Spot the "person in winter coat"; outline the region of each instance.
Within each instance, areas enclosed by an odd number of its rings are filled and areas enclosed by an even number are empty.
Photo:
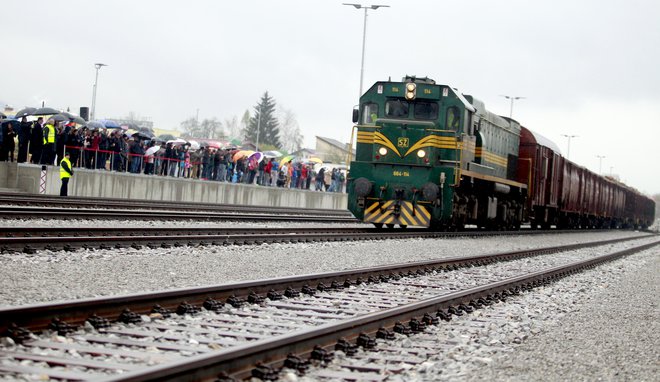
[[[17,160],[18,163],[23,163],[27,161],[28,153],[28,149],[31,137],[32,123],[28,122],[26,117],[23,117],[20,123],[19,128],[17,132],[19,146]]]
[[[30,139],[29,154],[31,154],[30,162],[34,164],[39,164],[41,161],[41,156],[43,144],[43,128],[42,126],[44,118],[40,117],[33,123]]]

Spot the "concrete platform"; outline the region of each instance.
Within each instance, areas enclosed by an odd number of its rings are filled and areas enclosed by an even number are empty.
[[[99,197],[213,203],[310,208],[347,209],[347,194],[329,193],[271,187],[189,179],[82,169],[76,168],[75,173],[69,184],[69,195],[81,197]],[[8,191],[38,194],[40,190],[41,165],[37,165],[22,163],[0,162],[0,188]],[[61,183],[59,177],[59,166],[46,166],[45,194],[58,196]]]

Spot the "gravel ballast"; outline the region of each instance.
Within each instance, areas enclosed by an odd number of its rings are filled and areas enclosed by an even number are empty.
[[[0,255],[0,306],[9,306],[160,290],[182,287],[213,285],[235,281],[324,272],[380,265],[459,256],[465,256],[617,238],[641,234],[630,232],[615,231],[611,232],[542,235],[532,238],[524,236],[511,236],[477,239],[423,239],[293,244],[267,244],[259,246],[223,246],[164,248],[152,249],[145,247],[138,250],[131,248],[108,250],[80,250],[73,252],[38,251],[35,255],[8,253]]]
[[[410,336],[397,335],[397,339],[390,341],[379,340],[379,348],[402,348],[402,354],[415,354],[419,351],[437,353],[418,365],[395,364],[390,367],[406,370],[401,373],[387,374],[389,381],[656,381],[659,370],[660,319],[657,298],[660,288],[658,271],[660,264],[660,246],[649,250],[615,261],[532,290],[498,303],[429,328],[423,333]],[[356,364],[355,358],[367,358],[366,354],[362,349],[357,357],[345,357],[341,351],[327,368],[315,368],[298,380],[309,382],[342,370],[343,365]],[[288,372],[283,379],[289,381],[294,377]]]

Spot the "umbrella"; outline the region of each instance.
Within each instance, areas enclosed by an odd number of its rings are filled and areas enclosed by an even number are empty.
[[[84,119],[79,116],[76,115],[68,112],[61,112],[60,114],[65,116],[69,119],[68,120],[72,121],[77,124],[82,124],[83,126],[86,122]]]
[[[131,123],[130,122],[126,123],[123,123],[119,126],[123,129],[126,130],[130,129],[137,130],[140,128],[134,123]]]
[[[280,160],[280,163],[289,163],[287,162],[292,161],[297,158],[293,155],[288,155],[284,157]]]
[[[153,138],[153,135],[151,135],[147,133],[139,131],[132,134],[132,137],[142,139],[149,140]]]
[[[30,115],[38,116],[53,115],[61,113],[59,112],[61,111],[51,108],[47,107],[44,107],[37,109]]]
[[[222,147],[222,143],[218,141],[214,140],[209,140],[211,141],[206,142],[208,147],[210,147],[218,149]]]
[[[320,164],[324,162],[320,159],[321,158],[316,157],[311,157],[306,161],[314,163],[318,163]]]
[[[51,118],[56,121],[67,121],[69,120],[68,116],[65,115],[61,113],[59,114],[53,115]]]
[[[281,157],[283,154],[278,151],[274,150],[270,150],[272,151],[266,151],[263,153],[266,158],[274,158]]]
[[[202,145],[198,142],[193,140],[188,141],[188,142],[190,145],[190,149],[194,150],[198,150],[201,146]]]
[[[233,162],[237,162],[236,161],[245,157],[247,157],[254,153],[254,151],[248,150],[239,150],[239,151],[235,153],[232,159]]]
[[[145,154],[148,155],[153,155],[161,149],[161,147],[157,145],[152,147],[151,147],[147,149]]]
[[[90,122],[86,122],[86,126],[91,130],[96,129],[102,129],[106,127],[101,123],[97,121],[88,121]]]
[[[98,122],[102,123],[103,124],[105,128],[116,129],[122,128],[117,122],[110,120],[99,120]]]
[[[33,107],[27,107],[17,112],[15,116],[16,118],[20,118],[26,116],[33,115],[33,114],[37,109]]]
[[[17,129],[20,124],[20,123],[18,120],[14,119],[5,119],[0,122],[0,125],[13,125],[11,126],[15,129]]]
[[[183,145],[187,143],[187,141],[181,138],[177,138],[173,140],[169,140],[165,143],[169,144],[176,145]]]
[[[256,158],[257,162],[261,162],[264,158],[264,154],[261,152],[255,152],[252,154],[250,154],[248,158],[251,160],[252,158]]]

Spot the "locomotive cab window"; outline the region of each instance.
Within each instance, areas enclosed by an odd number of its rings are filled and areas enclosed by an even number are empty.
[[[434,102],[429,102],[419,101],[414,104],[414,119],[436,120],[438,117],[438,111],[439,107],[438,103]]]
[[[407,101],[403,101],[396,99],[398,100],[388,100],[385,105],[385,115],[389,117],[400,118],[407,118],[409,113],[409,104]]]
[[[447,109],[446,125],[446,129],[458,131],[460,127],[460,112],[458,108],[459,107],[452,106]]]
[[[374,103],[365,103],[362,107],[362,124],[369,125],[374,125],[378,117],[378,113],[379,109],[378,104]]]

